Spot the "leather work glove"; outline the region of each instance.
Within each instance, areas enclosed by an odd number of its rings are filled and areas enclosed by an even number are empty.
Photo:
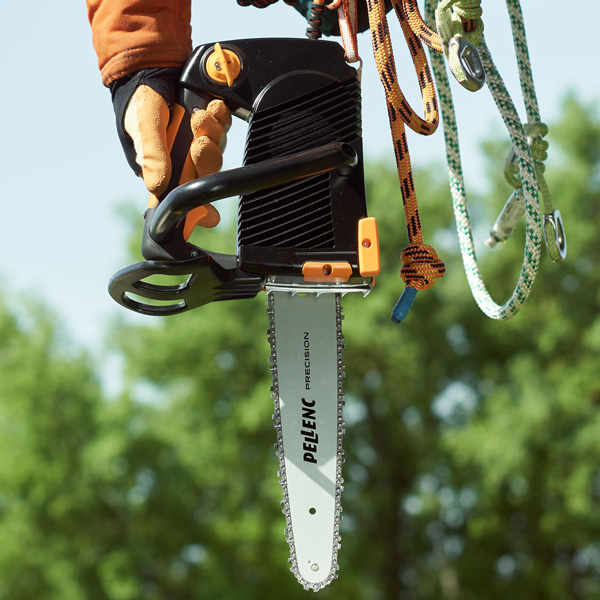
[[[167,128],[170,117],[170,108],[173,104],[179,74],[177,69],[146,69],[126,78],[119,86],[120,79],[111,90],[117,116],[117,125],[121,141],[128,161],[136,173],[142,177],[149,192],[158,198],[165,190],[171,177],[170,151],[167,140]],[[222,165],[222,156],[226,143],[226,134],[231,125],[231,113],[221,100],[212,100],[205,110],[195,111],[190,123],[194,136],[190,152],[197,176],[201,177],[219,171]],[[211,205],[205,205],[205,216],[195,224],[213,228],[220,220],[218,211]]]

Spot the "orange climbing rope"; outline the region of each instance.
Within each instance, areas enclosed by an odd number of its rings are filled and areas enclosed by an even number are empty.
[[[392,318],[399,322],[405,317],[413,301],[417,291],[430,289],[445,272],[445,266],[433,247],[424,243],[423,235],[406,134],[405,125],[421,135],[430,135],[435,132],[439,123],[439,114],[435,88],[422,42],[439,52],[443,51],[442,39],[423,22],[416,0],[392,0],[392,4],[399,21],[414,64],[420,88],[424,114],[423,119],[414,111],[406,99],[399,85],[386,13],[385,0],[366,0],[375,62],[384,88],[403,202],[409,244],[401,254],[402,264],[401,275],[406,287],[392,314]],[[338,10],[342,40],[348,62],[359,61],[356,26],[356,0],[333,0],[326,8]],[[463,20],[464,30],[469,30],[473,24],[468,20]]]
[[[375,60],[385,92],[388,112],[403,201],[409,244],[401,254],[402,264],[401,275],[406,287],[391,317],[398,322],[403,320],[411,306],[417,291],[430,289],[445,272],[445,266],[433,247],[424,242],[405,128],[405,124],[418,134],[429,135],[435,132],[439,123],[439,114],[434,84],[420,36],[440,40],[438,36],[425,27],[414,3],[409,0],[391,0],[414,64],[420,87],[424,113],[423,119],[412,109],[399,86],[388,24],[383,0],[367,0],[368,12]]]
[[[442,42],[439,35],[428,27],[421,16],[416,0],[404,0],[404,6],[409,24],[413,32],[418,36],[421,41],[434,50],[441,52],[443,51]],[[473,27],[470,23],[468,27]]]

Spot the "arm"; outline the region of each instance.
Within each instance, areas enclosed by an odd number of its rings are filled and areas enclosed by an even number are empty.
[[[98,57],[98,63],[104,85],[109,86],[112,82],[121,77],[149,67],[177,67],[184,63],[192,51],[191,32],[191,0],[86,0],[89,20],[92,28],[93,43]]]

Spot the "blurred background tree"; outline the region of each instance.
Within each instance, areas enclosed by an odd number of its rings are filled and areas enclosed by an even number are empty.
[[[432,241],[447,264],[447,275],[431,290],[419,294],[406,322],[396,327],[388,315],[404,285],[399,278],[399,256],[406,239],[395,170],[380,164],[366,165],[368,204],[380,227],[383,270],[369,298],[345,297],[347,427],[340,577],[319,597],[369,600],[390,599],[600,598],[600,394],[599,241],[596,230],[600,215],[600,122],[594,108],[569,97],[564,102],[563,118],[550,129],[551,157],[547,177],[568,231],[569,257],[557,266],[544,256],[531,299],[518,316],[507,322],[493,322],[480,313],[468,290],[455,237],[445,169],[438,164],[415,173],[426,239]],[[50,316],[38,307],[14,313],[7,299],[0,307],[0,596],[9,600],[170,600],[306,598],[288,569],[274,445],[264,296],[252,301],[212,304],[190,313],[134,327],[123,322],[114,325],[110,343],[123,357],[126,381],[120,397],[105,399],[90,359],[65,347]],[[523,249],[521,229],[500,249],[482,255],[484,273],[496,300],[503,303],[517,280]],[[493,141],[486,145],[492,187],[486,198],[471,199],[480,223],[490,225],[511,191],[500,175],[507,146]],[[203,232],[201,242],[206,248],[231,250],[232,230]]]

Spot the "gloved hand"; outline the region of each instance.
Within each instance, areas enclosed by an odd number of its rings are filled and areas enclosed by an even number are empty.
[[[177,82],[177,69],[147,69],[127,78],[119,85],[119,79],[112,90],[120,137],[128,161],[137,174],[142,176],[147,189],[158,198],[167,188],[171,174],[171,162],[167,139],[167,130]],[[226,105],[221,100],[213,100],[206,109],[195,112],[190,123],[194,136],[190,151],[196,172],[199,177],[219,171],[222,165],[222,154],[225,148],[227,131],[231,125],[231,115]],[[220,220],[218,211],[211,205],[205,205],[205,215],[197,224],[207,227],[214,227]]]

